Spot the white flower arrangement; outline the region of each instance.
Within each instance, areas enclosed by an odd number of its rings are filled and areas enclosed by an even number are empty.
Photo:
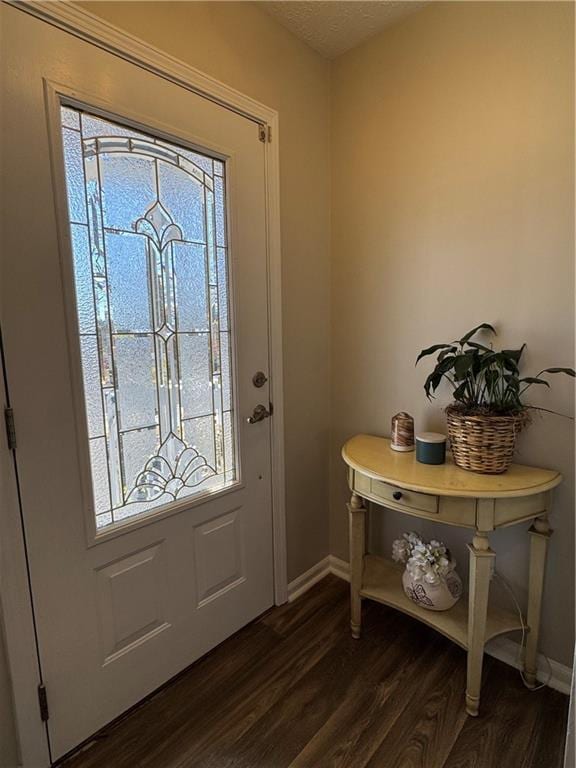
[[[402,538],[394,541],[392,547],[392,557],[394,561],[404,564],[412,580],[417,582],[424,581],[431,585],[439,585],[456,567],[456,562],[451,556],[449,551],[443,543],[433,539],[427,544],[419,534],[413,532],[403,533]]]

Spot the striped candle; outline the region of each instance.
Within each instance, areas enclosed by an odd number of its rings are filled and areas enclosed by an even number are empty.
[[[391,447],[393,450],[405,452],[414,450],[415,445],[414,440],[414,419],[407,413],[401,412],[392,417],[391,440]]]

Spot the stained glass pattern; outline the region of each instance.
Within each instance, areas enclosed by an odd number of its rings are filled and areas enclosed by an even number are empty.
[[[62,133],[73,257],[96,526],[100,529],[184,497],[224,488],[236,481],[232,372],[225,203],[226,176],[223,162],[73,108],[61,107]]]

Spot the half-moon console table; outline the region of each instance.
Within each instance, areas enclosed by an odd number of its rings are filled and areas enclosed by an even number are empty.
[[[401,453],[391,450],[389,439],[359,434],[343,446],[342,455],[348,467],[352,496],[349,504],[351,593],[351,630],[355,638],[360,638],[362,598],[367,598],[395,608],[427,624],[467,650],[467,674],[466,711],[473,716],[478,716],[484,646],[493,637],[522,628],[518,615],[489,605],[489,588],[496,554],[490,549],[489,533],[497,528],[531,521],[528,611],[525,624],[528,629],[525,659],[525,683],[535,687],[537,650],[547,546],[551,531],[548,522],[552,489],[561,482],[563,476],[557,471],[514,465],[502,475],[484,475],[460,470],[449,457],[444,465],[425,465],[417,462],[414,453]],[[473,529],[474,533],[469,549],[469,587],[468,602],[463,598],[450,610],[443,612],[428,611],[405,597],[401,582],[401,570],[390,561],[365,552],[365,500],[423,519]]]

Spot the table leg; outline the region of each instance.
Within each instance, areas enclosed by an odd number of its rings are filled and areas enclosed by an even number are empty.
[[[545,568],[548,542],[552,532],[548,522],[547,513],[535,519],[529,533],[531,538],[530,547],[529,587],[527,618],[528,632],[524,665],[524,681],[527,687],[532,688],[536,686],[537,656]]]
[[[487,532],[476,531],[472,544],[468,546],[470,554],[468,638],[466,710],[470,716],[478,716],[479,708],[488,605],[489,589],[495,554],[490,548]]]
[[[351,600],[351,631],[354,638],[359,639],[361,630],[361,599],[360,592],[362,585],[363,569],[365,549],[365,519],[366,509],[361,498],[357,494],[353,493],[348,507],[349,515],[350,576]]]

